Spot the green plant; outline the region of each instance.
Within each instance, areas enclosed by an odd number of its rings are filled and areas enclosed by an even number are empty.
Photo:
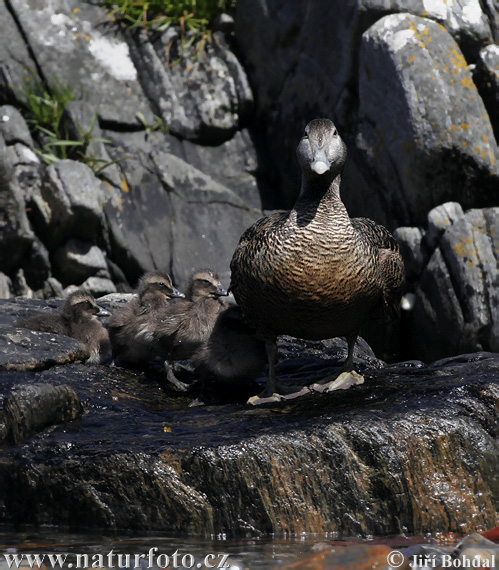
[[[50,87],[41,82],[32,70],[27,70],[24,88],[21,92],[19,97],[27,117],[27,122],[33,135],[40,143],[40,148],[35,150],[46,164],[52,164],[60,160],[69,158],[83,162],[93,169],[96,174],[119,160],[109,161],[88,153],[90,143],[94,142],[111,143],[108,139],[93,137],[92,133],[95,127],[97,119],[97,114],[94,115],[89,128],[85,131],[80,128],[80,140],[70,140],[66,131],[61,128],[61,119],[65,106],[78,98],[74,89],[69,85],[64,85],[56,77]]]
[[[206,32],[209,25],[215,16],[224,11],[234,4],[234,0],[103,0],[104,6],[110,10],[109,16],[132,27],[142,26],[146,28],[151,26],[160,31],[171,25],[180,25],[184,35],[187,30]]]

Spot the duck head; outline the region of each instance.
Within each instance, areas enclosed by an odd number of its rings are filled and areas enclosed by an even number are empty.
[[[146,297],[151,296],[159,298],[164,297],[165,299],[182,298],[186,296],[175,288],[169,275],[161,272],[148,272],[142,276],[139,280],[137,288],[137,292],[141,301],[143,301]]]
[[[193,301],[202,297],[207,297],[209,296],[214,297],[227,296],[228,294],[227,290],[223,288],[218,275],[210,270],[205,269],[194,272],[191,278],[188,289],[188,296]]]
[[[62,316],[74,322],[91,319],[95,317],[101,317],[110,316],[109,312],[99,306],[96,302],[92,294],[84,290],[77,290],[68,296],[62,307]]]
[[[297,149],[297,155],[300,166],[304,175],[308,177],[326,178],[329,179],[336,177],[341,171],[346,159],[346,146],[339,135],[333,122],[327,119],[315,119],[308,123],[302,138]]]

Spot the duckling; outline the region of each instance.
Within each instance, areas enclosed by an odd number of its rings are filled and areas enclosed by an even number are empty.
[[[208,340],[197,350],[192,359],[196,372],[201,376],[203,383],[201,393],[192,405],[204,404],[205,383],[214,382],[217,387],[224,391],[224,396],[228,393],[235,398],[239,398],[244,394],[246,399],[250,395],[248,391],[266,366],[267,361],[264,342],[256,336],[255,331],[245,322],[240,307],[236,305],[232,305],[222,311],[218,316]]]
[[[284,334],[304,339],[317,340],[343,336],[348,340],[348,354],[340,374],[324,379],[322,390],[336,389],[346,382],[362,383],[363,379],[353,370],[353,350],[361,326],[380,308],[387,320],[397,316],[404,282],[404,267],[397,243],[387,229],[366,218],[350,218],[340,196],[341,172],[346,160],[346,147],[332,121],[325,119],[315,119],[308,124],[297,149],[297,156],[302,172],[301,191],[291,212],[274,214],[258,221],[243,233],[231,262],[232,275],[230,288],[248,323],[255,328],[265,342],[269,366],[269,380],[260,398],[272,397],[274,393],[285,394],[290,391],[275,376],[276,338]]]
[[[163,311],[169,304],[184,298],[186,296],[175,288],[169,275],[161,272],[147,272],[139,280],[136,292],[138,297],[133,299],[122,309],[111,316],[107,324],[112,347],[113,360],[118,359],[128,366],[144,365],[157,355],[157,341],[156,328]]]
[[[98,306],[91,293],[83,290],[77,290],[68,296],[63,305],[59,314],[54,313],[29,315],[16,322],[20,326],[33,330],[65,335],[79,340],[91,354],[86,363],[96,364],[104,361],[110,347],[110,343],[107,330],[99,321],[97,317],[109,316],[109,312]]]
[[[161,355],[166,361],[187,360],[206,343],[212,331],[219,313],[225,308],[225,303],[221,300],[221,296],[227,296],[227,291],[222,287],[219,276],[210,270],[204,269],[195,272],[192,276],[188,288],[188,296],[189,300],[170,307],[166,307],[162,312],[162,318],[157,329],[157,333],[160,338],[159,343]]]

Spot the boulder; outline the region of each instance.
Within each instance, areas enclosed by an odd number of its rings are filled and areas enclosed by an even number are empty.
[[[439,25],[427,19],[414,17],[409,14],[397,14],[383,18],[371,27],[363,36],[359,65],[360,121],[359,129],[366,160],[376,174],[381,184],[377,189],[378,197],[402,224],[423,223],[427,213],[432,207],[449,199],[457,200],[465,207],[492,205],[496,200],[499,177],[499,153],[485,108],[473,82],[465,60],[453,38]]]
[[[31,217],[38,234],[50,251],[72,237],[95,241],[101,224],[104,198],[100,180],[96,177],[90,168],[83,163],[70,160],[62,160],[48,167],[39,193],[34,193],[32,198],[33,210]]]
[[[3,406],[0,412],[0,442],[4,443],[15,444],[23,439],[54,425],[64,423],[75,419],[82,414],[83,408],[78,396],[70,386],[62,385],[55,386],[46,384],[37,384],[17,385],[3,399]]]
[[[236,130],[249,119],[253,103],[253,96],[243,68],[226,43],[221,32],[213,33],[213,42],[205,42],[205,38],[190,31],[187,42],[174,28],[170,27],[162,33],[158,33],[151,37],[143,30],[137,31],[129,41],[132,57],[148,96],[169,131],[179,137],[207,144],[218,144],[232,137]]]
[[[23,93],[24,82],[27,75],[27,70],[36,70],[36,64],[32,57],[32,53],[25,41],[22,33],[6,2],[0,2],[0,50],[2,54],[2,58],[0,62],[0,101],[5,102],[16,100],[25,101],[25,96]]]
[[[27,147],[33,148],[33,140],[30,132],[25,120],[20,112],[14,107],[10,105],[0,106],[0,131],[7,145],[13,145],[17,143],[21,143]]]
[[[394,231],[393,235],[400,246],[400,250],[404,263],[407,281],[412,282],[416,281],[422,273],[425,261],[425,254],[423,242],[423,234],[420,228],[412,227],[399,227]]]
[[[195,269],[205,267],[211,268],[219,272],[223,282],[228,285],[230,272],[229,267],[233,252],[243,231],[258,219],[262,215],[260,211],[249,206],[230,189],[222,185],[176,156],[158,150],[152,155],[158,175],[171,201],[173,225],[172,230],[173,249],[172,254],[172,273],[177,283],[185,283]]]
[[[6,397],[16,391],[66,391],[69,386],[85,405],[86,413],[76,422],[67,423],[33,435],[30,440],[4,447],[0,471],[0,487],[10,490],[0,498],[0,522],[11,524],[67,524],[95,528],[122,528],[211,535],[221,533],[235,536],[283,535],[307,532],[352,535],[421,534],[434,531],[467,533],[498,524],[495,502],[497,453],[494,430],[498,420],[499,356],[482,352],[448,359],[427,366],[415,361],[388,366],[375,359],[362,342],[356,349],[356,361],[365,376],[365,383],[343,391],[326,394],[310,393],[303,397],[256,408],[231,404],[201,408],[187,407],[193,395],[172,393],[164,382],[164,371],[153,369],[139,373],[116,367],[70,364],[36,372],[0,371],[0,389]],[[308,384],[337,370],[347,349],[344,341],[301,342],[284,339],[279,344],[281,359],[276,369],[283,382]],[[35,300],[0,304],[0,322],[41,304]]]
[[[491,208],[480,210],[471,210],[455,221],[444,233],[421,277],[414,310],[413,332],[414,352],[417,357],[427,361],[468,351],[484,350],[499,351],[499,295],[498,262],[499,255],[498,238],[499,208]]]
[[[14,176],[14,171],[3,136],[0,133],[0,237],[2,244],[0,251],[0,270],[8,275],[13,274],[21,264],[23,257],[33,242],[34,235],[30,227],[26,213],[26,206],[23,194]]]
[[[363,0],[357,3],[317,2],[310,5],[297,0],[284,3],[241,0],[237,3],[235,17],[235,38],[255,93],[257,121],[267,140],[271,161],[276,170],[276,207],[290,208],[299,193],[299,169],[295,157],[295,150],[305,124],[313,118],[326,117],[334,120],[349,149],[349,158],[343,176],[344,199],[352,216],[369,216],[392,229],[398,226],[422,223],[428,210],[444,200],[438,199],[416,218],[401,203],[392,208],[385,198],[394,190],[391,185],[386,187],[386,178],[378,179],[377,171],[365,155],[363,136],[367,127],[357,125],[363,118],[363,102],[370,104],[384,88],[398,101],[404,96],[395,92],[385,79],[386,68],[373,76],[373,81],[379,76],[384,85],[359,88],[359,70],[358,65],[362,34],[372,25],[388,14],[405,12],[435,20],[434,25],[443,34],[442,25],[458,43],[458,54],[462,50],[471,64],[476,60],[479,50],[492,41],[491,24],[495,10],[475,0],[447,3],[416,0]],[[476,127],[477,138],[468,138],[469,150],[480,147],[479,154],[486,164],[489,149],[483,145],[482,135],[489,137],[490,132],[481,128],[483,110],[473,109],[472,119]],[[387,130],[379,126],[376,152],[386,157],[394,156],[395,140],[381,137]],[[430,82],[427,100],[431,101],[435,98],[433,82],[428,68],[414,80],[414,89],[420,92],[419,81]],[[474,186],[473,175],[479,178],[483,175],[475,172],[482,166],[466,163],[465,170],[469,190]],[[465,207],[491,205],[490,188],[498,183],[494,180],[488,184],[489,201],[475,204],[468,200]],[[464,93],[468,105],[460,108],[464,116],[473,105],[473,98]],[[328,34],[317,34],[326,20],[328,24]],[[378,186],[378,197],[371,196],[374,184]],[[463,69],[468,64],[461,57],[458,68]],[[434,66],[423,54],[419,60],[426,60],[429,68]],[[386,106],[388,116],[393,107],[391,100]],[[467,117],[451,125],[467,124]],[[438,64],[443,54],[439,53],[434,55]],[[451,87],[456,90],[463,75]],[[407,79],[406,85],[408,93],[413,88]],[[379,97],[380,101],[390,101],[384,94]],[[492,155],[496,161],[495,150],[491,146]],[[457,61],[448,68],[456,69]],[[403,166],[394,166],[404,173]],[[444,199],[459,198],[448,195]],[[468,72],[465,82],[470,83]]]
[[[72,238],[62,246],[55,250],[54,255],[55,274],[64,286],[71,284],[79,285],[88,278],[94,276],[102,277],[109,280],[109,272],[107,266],[105,255],[100,248],[93,244],[76,238]]]
[[[6,299],[12,296],[12,284],[11,280],[8,276],[3,273],[0,272],[0,299]]]
[[[9,4],[19,23],[27,43],[26,47],[36,54],[37,65],[48,82],[58,81],[63,85],[69,84],[77,93],[81,93],[98,112],[103,121],[137,127],[141,125],[136,115],[138,111],[151,123],[153,116],[146,97],[138,80],[137,72],[130,58],[129,48],[118,29],[112,34],[106,33],[104,27],[96,24],[105,20],[107,12],[101,7],[94,4],[82,3],[77,0],[56,0],[48,4],[44,2],[27,3],[22,0],[12,0]]]
[[[486,47],[481,50],[473,73],[473,77],[489,115],[497,141],[499,141],[499,46],[494,44]]]

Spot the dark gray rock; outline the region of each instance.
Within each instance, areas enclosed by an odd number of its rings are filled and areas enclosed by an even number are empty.
[[[12,282],[10,278],[6,275],[5,274],[0,272],[0,299],[6,299],[12,296]]]
[[[393,234],[399,245],[404,262],[407,280],[412,282],[418,279],[422,273],[425,261],[425,253],[423,249],[423,234],[420,228],[410,227],[400,227],[395,230]]]
[[[464,216],[464,212],[460,204],[456,202],[448,202],[430,210],[427,217],[428,223],[428,228],[425,234],[425,241],[427,246],[432,253],[435,250],[445,232],[455,221]]]
[[[101,181],[97,178],[89,167],[82,163],[70,160],[62,160],[47,168],[45,177],[39,194],[35,192],[32,197],[33,210],[32,217],[36,231],[50,251],[68,239],[74,237],[95,241],[101,224],[104,196]]]
[[[150,123],[153,119],[149,105],[138,80],[137,72],[130,58],[129,50],[118,29],[109,35],[102,26],[96,26],[96,23],[105,19],[106,11],[95,4],[83,3],[73,0],[57,0],[48,4],[43,2],[27,3],[21,0],[10,0],[9,4],[21,26],[30,48],[36,55],[38,65],[49,83],[57,78],[63,85],[70,84],[77,93],[81,92],[92,106],[97,109],[102,120],[137,127],[141,125],[135,114],[139,111]]]
[[[15,325],[18,318],[30,312],[52,312],[61,305],[61,301],[55,304],[32,300],[15,298],[8,300],[0,300],[0,370],[14,370],[18,371],[37,370],[43,370],[58,364],[64,364],[84,361],[88,358],[89,354],[77,340],[62,335],[33,331],[24,328],[20,328]]]
[[[480,52],[473,75],[473,77],[489,115],[496,137],[497,142],[499,139],[499,45],[489,45]]]
[[[445,233],[422,275],[415,305],[413,331],[415,356],[427,361],[468,351],[483,350],[499,351],[498,336],[498,319],[499,294],[497,233],[499,221],[499,211],[497,207],[483,210],[471,210],[455,221]]]
[[[265,183],[262,179],[266,173],[260,171],[258,155],[249,131],[245,129],[237,132],[229,141],[217,146],[205,146],[197,145],[185,140],[182,145],[185,154],[181,158],[194,167],[231,190],[251,207],[261,209],[263,204],[260,195],[259,184],[263,187],[261,192],[265,192]]]
[[[11,13],[7,2],[0,2],[0,51],[2,54],[0,61],[0,101],[5,102],[11,102],[14,100],[24,100],[23,89],[27,69],[36,70],[36,65],[24,40],[22,33],[18,27],[17,22]]]
[[[419,362],[380,368],[375,361],[363,371],[367,382],[347,391],[306,397],[257,409],[232,405],[187,409],[188,397],[169,394],[157,372],[137,373],[114,367],[73,365],[56,367],[40,373],[0,373],[2,389],[9,391],[18,384],[70,385],[87,409],[81,419],[33,436],[30,441],[4,448],[0,470],[0,486],[11,491],[1,497],[0,520],[5,523],[70,524],[96,528],[154,529],[170,532],[241,535],[282,534],[306,532],[379,535],[458,531],[466,533],[495,524],[494,494],[497,453],[494,431],[499,417],[495,403],[499,395],[499,360],[496,354],[472,354],[425,367]],[[338,359],[324,343],[284,343],[284,359],[277,368],[284,381],[308,383],[337,369]]]
[[[72,238],[61,247],[55,250],[54,255],[54,266],[56,271],[55,275],[61,282],[65,286],[72,284],[79,285],[88,278],[94,276],[110,279],[105,256],[101,249],[89,242],[78,239]]]
[[[208,267],[218,271],[224,283],[228,285],[230,259],[243,231],[261,216],[261,211],[250,207],[230,189],[226,188],[176,156],[155,150],[153,157],[159,177],[171,200],[174,221],[173,230],[172,274],[178,283],[185,283],[195,268]]]
[[[435,19],[451,33],[471,62],[475,60],[480,49],[492,40],[492,35],[488,21],[479,2],[423,2],[419,0],[363,0],[357,3],[333,2],[316,2],[311,4],[298,0],[287,2],[241,0],[237,3],[235,17],[235,38],[255,93],[257,116],[264,129],[278,174],[280,190],[280,207],[291,207],[299,191],[299,171],[295,161],[295,149],[303,128],[309,120],[322,116],[333,119],[344,137],[351,135],[350,150],[357,133],[356,123],[358,112],[358,58],[362,33],[384,16],[396,12],[406,12]],[[351,201],[353,205],[362,204],[351,210],[354,215],[368,215],[392,227],[405,223],[392,212],[388,212],[388,221],[377,213],[386,210],[386,203],[376,204],[371,199],[368,207],[363,207],[363,193],[359,190]],[[344,183],[355,189],[359,170],[370,179],[372,167],[354,159],[348,167],[351,173],[345,172]],[[316,33],[323,27],[324,22],[328,22],[328,34]]]
[[[77,286],[73,285],[68,286],[64,291],[64,296],[68,295],[72,292],[76,290],[81,288],[90,292],[94,297],[98,297],[112,293],[116,292],[116,287],[111,279],[109,278],[92,276],[87,278],[84,282]]]
[[[33,140],[25,120],[19,111],[14,107],[10,105],[0,106],[0,131],[7,145],[13,145],[16,143],[21,143],[30,148],[33,148]]]
[[[14,171],[3,137],[0,133],[0,236],[2,243],[0,250],[0,270],[10,276],[21,264],[23,257],[33,241],[34,237],[26,215],[26,206],[23,194],[14,176]]]
[[[403,225],[424,222],[427,212],[437,204],[452,199],[460,202],[464,208],[492,205],[497,201],[499,153],[485,108],[473,82],[465,60],[453,38],[439,24],[404,13],[385,17],[372,26],[363,36],[359,65],[360,122],[359,129],[366,160],[377,175],[381,184],[377,189],[378,198]]]
[[[43,289],[45,281],[51,277],[51,265],[48,251],[41,241],[35,236],[30,248],[27,251],[23,263],[23,270],[29,287],[34,290]]]
[[[135,33],[129,42],[132,56],[144,87],[158,114],[172,133],[186,139],[201,142],[205,144],[218,144],[232,137],[236,130],[247,121],[252,110],[253,96],[243,68],[224,41],[220,32],[213,35],[213,42],[204,43],[204,50],[201,45],[201,36],[187,39],[193,39],[192,45],[182,40],[179,33],[169,27],[165,33],[157,34],[151,38],[142,30]]]
[[[64,423],[75,419],[83,413],[82,405],[75,391],[69,386],[62,385],[54,386],[47,384],[19,384],[3,398],[3,406],[0,412],[0,443],[16,444],[23,439],[54,425]]]

